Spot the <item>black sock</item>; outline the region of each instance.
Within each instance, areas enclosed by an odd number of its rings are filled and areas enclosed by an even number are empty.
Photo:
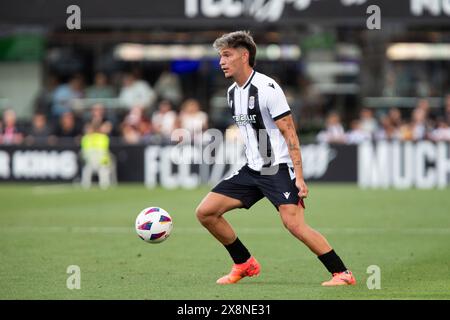
[[[226,249],[227,249],[235,264],[240,264],[246,262],[251,256],[249,252],[246,247],[242,244],[238,237],[233,243],[232,243],[228,245],[224,245]]]
[[[335,252],[336,251],[332,250],[331,251],[322,255],[318,256],[319,259],[325,266],[330,273],[338,273],[346,271],[347,269],[344,264],[340,258]]]

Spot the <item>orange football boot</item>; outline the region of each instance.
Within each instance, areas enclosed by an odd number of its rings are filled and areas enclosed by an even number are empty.
[[[222,277],[215,282],[218,284],[232,284],[236,283],[245,277],[249,277],[256,276],[260,273],[260,265],[254,257],[250,257],[245,263],[239,264],[234,264],[230,273]]]
[[[354,285],[356,284],[356,280],[351,271],[347,270],[346,271],[338,273],[334,273],[331,280],[322,283],[322,286],[331,286],[350,285]]]

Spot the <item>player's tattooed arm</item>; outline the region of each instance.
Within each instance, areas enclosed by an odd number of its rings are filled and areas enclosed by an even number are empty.
[[[294,167],[296,178],[295,184],[299,191],[299,198],[306,198],[308,195],[308,188],[304,180],[303,176],[302,159],[301,155],[300,144],[295,128],[293,120],[292,115],[288,115],[276,121],[275,122],[282,134],[287,144],[289,153]]]
[[[275,122],[280,131],[285,139],[288,149],[295,171],[297,179],[303,179],[302,156],[301,158],[300,143],[296,131],[292,115],[288,115],[280,119]]]

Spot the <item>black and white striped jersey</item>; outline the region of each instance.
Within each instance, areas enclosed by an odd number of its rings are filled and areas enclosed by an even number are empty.
[[[271,78],[254,70],[246,83],[241,88],[235,83],[228,88],[227,98],[228,104],[232,111],[233,117],[240,130],[242,136],[245,143],[245,152],[248,164],[251,169],[259,171],[264,168],[276,165],[282,163],[292,164],[285,140],[275,123],[275,121],[290,114],[291,112],[285,96],[280,86]]]

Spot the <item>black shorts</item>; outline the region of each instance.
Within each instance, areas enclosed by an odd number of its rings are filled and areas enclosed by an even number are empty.
[[[304,206],[303,200],[299,198],[298,193],[299,191],[295,184],[295,176],[286,163],[279,164],[279,169],[275,174],[269,175],[262,174],[258,171],[253,170],[246,165],[244,166],[231,176],[226,178],[213,188],[212,192],[218,193],[241,201],[244,208],[248,209],[254,204],[264,197],[268,198],[276,208],[283,204],[292,204]]]

